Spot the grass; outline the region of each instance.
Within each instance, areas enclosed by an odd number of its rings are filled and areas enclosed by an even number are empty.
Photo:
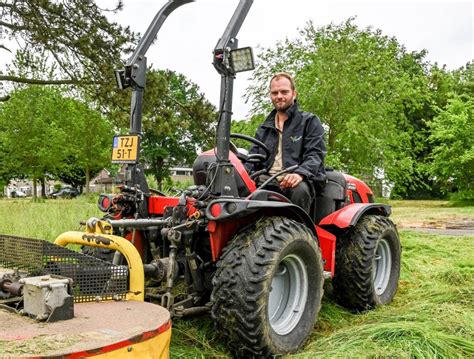
[[[333,300],[329,281],[325,286],[326,291],[319,319],[307,344],[301,351],[287,357],[295,358],[474,358],[474,236],[451,236],[423,233],[401,228],[400,233],[402,244],[402,269],[398,293],[391,304],[362,314],[354,314],[338,306]],[[32,203],[27,200],[0,200],[0,215],[3,220],[0,224],[0,233],[42,238],[51,240],[64,231],[78,229],[78,221],[99,215],[94,204],[82,199]],[[224,358],[231,357],[222,339],[214,329],[212,320],[208,317],[174,321],[171,351],[172,358]],[[474,206],[455,207],[448,201],[395,201],[393,205],[393,220],[398,224],[428,221],[474,220]]]
[[[0,233],[27,237],[44,239],[52,242],[61,233],[68,231],[81,229],[80,222],[94,216],[99,218],[101,214],[92,198],[87,200],[84,196],[78,198],[72,199],[45,200],[38,202],[34,202],[30,199],[4,199],[0,200],[0,216],[3,220],[0,223]]]

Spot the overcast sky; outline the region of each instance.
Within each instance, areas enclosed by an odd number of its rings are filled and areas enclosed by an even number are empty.
[[[473,26],[474,10],[472,1],[425,1],[417,0],[396,2],[383,0],[373,1],[283,0],[255,0],[237,37],[241,46],[251,46],[257,54],[259,46],[266,48],[287,37],[292,39],[298,36],[298,28],[302,28],[308,20],[312,20],[316,26],[323,26],[331,22],[340,23],[352,16],[356,16],[356,24],[363,28],[370,26],[381,29],[385,35],[394,36],[410,51],[428,49],[428,61],[446,65],[448,69],[455,69],[464,65],[473,58],[474,31]],[[158,41],[152,46],[147,54],[148,64],[153,64],[155,68],[166,68],[182,73],[199,86],[209,100],[217,105],[219,97],[220,78],[212,65],[212,51],[234,11],[239,0],[198,0],[193,3],[186,4],[174,11],[167,19],[158,35]],[[124,0],[124,9],[113,18],[123,25],[129,25],[133,31],[144,33],[157,11],[165,4],[165,0]],[[244,103],[242,97],[248,84],[249,72],[237,74],[234,91],[234,118],[241,119],[247,117],[249,106]],[[113,0],[101,0],[100,4],[109,3]]]
[[[241,47],[250,46],[254,48],[254,53],[259,53],[258,47],[267,48],[286,38],[295,39],[298,35],[298,30],[304,27],[308,20],[312,20],[317,27],[332,23],[340,23],[352,16],[356,16],[355,23],[362,28],[369,26],[381,29],[384,35],[394,36],[410,51],[427,49],[429,61],[441,65],[446,64],[448,69],[457,69],[473,59],[474,34],[473,30],[474,10],[472,1],[446,0],[442,1],[404,0],[399,1],[381,0],[358,1],[300,0],[255,0],[237,37]],[[212,66],[212,51],[236,8],[239,0],[196,0],[177,9],[168,18],[158,34],[158,41],[153,44],[147,54],[148,64],[153,64],[154,68],[169,69],[182,73],[199,86],[209,100],[217,106],[219,98],[220,77]],[[165,4],[167,0],[124,0],[124,9],[111,18],[125,26],[130,26],[132,30],[143,34],[159,9]],[[249,72],[238,73],[235,83],[233,109],[236,120],[246,118],[250,106],[244,103],[242,97],[248,84]],[[98,0],[101,7],[113,7],[117,0]]]

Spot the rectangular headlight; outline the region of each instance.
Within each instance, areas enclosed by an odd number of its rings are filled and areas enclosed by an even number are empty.
[[[252,70],[255,68],[253,54],[251,47],[241,48],[232,50],[230,54],[230,64],[234,72],[235,73],[239,72]]]

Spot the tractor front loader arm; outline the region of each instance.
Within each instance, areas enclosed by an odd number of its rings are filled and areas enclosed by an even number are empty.
[[[133,54],[125,65],[124,69],[116,70],[115,73],[116,82],[119,89],[132,88],[130,115],[130,134],[142,135],[142,105],[146,82],[146,53],[156,37],[159,30],[167,18],[174,10],[183,5],[195,1],[193,0],[169,0],[157,13],[139,43]],[[127,166],[127,173],[126,184],[132,187],[139,187],[144,193],[149,194],[148,184],[145,178],[143,166],[138,163],[134,163]],[[146,206],[142,205],[139,211],[146,216],[147,214]]]

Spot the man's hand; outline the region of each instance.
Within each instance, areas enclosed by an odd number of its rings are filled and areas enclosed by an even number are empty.
[[[282,181],[280,183],[280,187],[283,188],[291,188],[295,187],[300,184],[303,180],[303,177],[300,175],[296,173],[289,173],[291,174],[286,174]]]

